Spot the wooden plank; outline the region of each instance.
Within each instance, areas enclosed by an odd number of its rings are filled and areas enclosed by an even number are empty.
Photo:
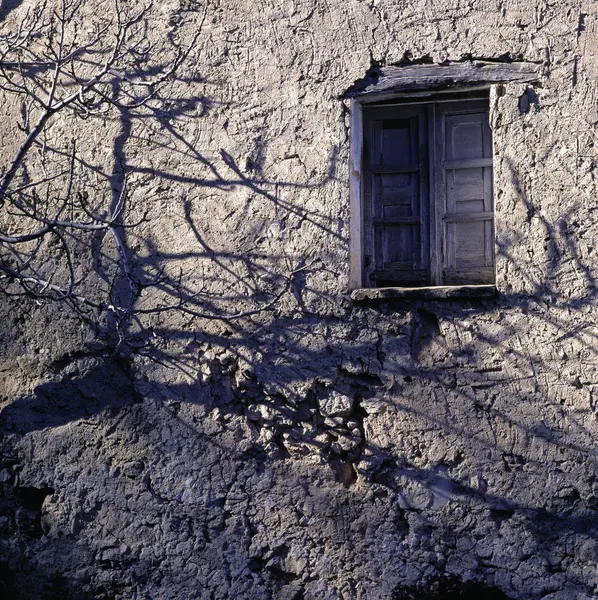
[[[495,239],[494,232],[494,220],[484,222],[484,237],[485,243],[484,250],[486,262],[486,266],[492,267],[493,273],[493,278],[489,281],[494,282],[495,278],[494,269],[495,262],[494,255],[495,255],[494,248],[494,243]]]
[[[455,259],[454,268],[458,270],[465,270],[471,268],[482,267],[486,265],[485,246],[485,221],[460,220],[451,223],[453,234],[452,240],[455,245]]]
[[[501,83],[528,83],[540,80],[540,64],[525,62],[502,63],[483,61],[456,62],[439,65],[425,65],[391,66],[372,69],[365,78],[357,82],[346,91],[343,97],[348,98],[360,96],[365,97],[379,95],[391,92],[401,92],[421,90],[438,90],[445,89],[471,87]]]
[[[433,92],[420,91],[413,94],[408,92],[397,94],[388,93],[383,95],[382,98],[376,96],[365,98],[363,102],[358,99],[352,98],[353,101],[357,101],[365,108],[372,106],[379,106],[377,102],[384,102],[383,106],[386,108],[394,108],[406,106],[425,105],[426,107],[432,103],[436,105],[446,103],[455,103],[457,92],[452,93],[447,91]],[[489,89],[482,86],[477,93],[468,89],[460,94],[464,102],[475,100],[483,100],[488,101],[489,95]],[[387,98],[393,98],[397,101],[393,102]]]
[[[375,234],[381,233],[382,261],[377,264],[377,269],[385,270],[391,265],[395,263],[405,264],[407,268],[417,269],[420,267],[418,253],[414,251],[419,247],[420,241],[420,223],[415,225],[411,224],[385,225],[384,227],[376,227]]]
[[[427,270],[387,269],[374,271],[372,278],[376,281],[419,281],[426,282]]]
[[[422,110],[418,133],[419,141],[420,175],[420,187],[418,200],[420,207],[421,224],[420,229],[420,244],[416,251],[419,251],[419,255],[418,266],[426,271],[424,282],[430,284],[430,253],[431,249],[430,242],[430,200],[431,196],[429,175],[430,171],[430,155],[431,147],[429,141],[429,131],[431,127],[429,107],[421,107]]]
[[[485,223],[485,255],[487,259],[487,265],[494,267],[495,263],[495,237],[494,218],[490,221]],[[490,167],[489,169],[484,169],[484,208],[486,212],[490,212],[494,215],[493,181],[493,171]],[[490,150],[492,153],[492,148],[491,129],[490,132],[490,141],[489,139]]]
[[[480,102],[470,102],[468,103],[456,103],[441,108],[444,114],[446,131],[447,135],[445,139],[445,168],[449,168],[446,163],[454,161],[463,161],[463,167],[482,166],[488,166],[488,164],[474,165],[481,159],[492,157],[485,155],[483,131],[487,124],[486,110],[487,104]]]
[[[397,261],[395,262],[388,262],[385,271],[392,271],[390,270],[399,271],[413,271],[413,266],[411,263],[403,261]]]
[[[438,225],[438,202],[436,199],[440,184],[438,180],[439,174],[436,166],[438,147],[437,148],[436,131],[437,126],[436,113],[436,108],[434,104],[429,104],[427,109],[428,113],[428,124],[429,166],[428,177],[430,194],[430,198],[428,203],[428,238],[429,256],[430,274],[428,283],[435,285],[439,283],[441,274],[440,267],[441,254],[439,246]]]
[[[351,294],[351,299],[357,303],[367,303],[410,300],[451,300],[483,298],[494,298],[498,295],[498,291],[494,285],[462,285],[457,287],[451,286],[411,287],[393,287],[358,289],[354,290]]]
[[[447,212],[452,212],[456,214],[461,214],[479,212],[484,212],[485,208],[484,199],[484,171],[488,168],[474,168],[470,169],[462,169],[458,170],[450,169],[445,169],[446,179]]]
[[[479,268],[459,269],[446,269],[444,272],[444,280],[446,285],[457,285],[480,284],[492,284],[495,280],[495,273],[493,267],[477,267]]]
[[[403,174],[418,173],[420,169],[420,165],[418,164],[396,165],[390,164],[389,165],[377,166],[371,166],[370,172],[374,174]]]
[[[369,164],[373,166],[378,165],[382,163],[381,128],[381,120],[375,120],[370,122],[371,134],[369,138],[370,146]]]
[[[416,174],[411,173],[407,174],[387,174],[378,176],[381,180],[378,188],[381,195],[381,203],[382,207],[381,211],[382,219],[401,219],[405,217],[415,217],[419,220],[420,208],[419,195],[420,179]]]
[[[439,285],[443,283],[442,278],[442,268],[451,258],[447,256],[447,251],[450,251],[450,247],[447,249],[446,241],[447,228],[441,220],[447,208],[446,185],[446,172],[443,166],[445,159],[445,137],[446,133],[445,129],[444,114],[441,107],[434,106],[434,149],[433,162],[435,174],[435,183],[433,207],[434,213],[433,220],[435,231],[435,236],[434,241],[437,254],[437,260],[434,266],[434,276],[431,282],[435,285]]]
[[[366,286],[373,283],[370,277],[371,273],[374,269],[374,229],[371,224],[373,216],[372,214],[373,194],[373,178],[371,172],[371,167],[376,150],[375,122],[367,119],[367,113],[363,110],[362,115],[364,136],[363,141],[362,168],[362,214],[363,224],[362,275],[362,280]]]
[[[422,221],[419,216],[404,216],[406,217],[386,218],[381,217],[372,219],[373,226],[399,225],[400,224],[420,224]]]
[[[489,220],[490,222],[494,217],[493,212],[488,212],[466,213],[454,212],[456,213],[445,213],[443,216],[443,221],[448,222],[456,222],[483,221]]]
[[[465,159],[457,160],[448,160],[444,161],[444,168],[449,169],[466,169],[484,167],[493,167],[493,161],[491,157],[488,158]]]
[[[350,288],[355,289],[364,286],[363,273],[363,251],[364,247],[363,226],[364,221],[362,208],[363,198],[362,176],[363,160],[363,124],[361,104],[355,100],[351,100],[351,142],[349,194],[350,200],[350,257],[351,261],[350,278]]]

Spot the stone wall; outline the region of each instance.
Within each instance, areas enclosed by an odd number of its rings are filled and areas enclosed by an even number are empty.
[[[118,149],[131,173],[131,209],[150,218],[127,238],[143,268],[182,269],[191,290],[203,286],[228,308],[243,305],[296,266],[305,266],[273,309],[242,319],[212,322],[176,312],[153,315],[129,330],[130,340],[114,354],[91,323],[82,320],[65,305],[3,300],[1,373],[0,578],[6,596],[13,598],[379,600],[450,597],[580,600],[598,595],[598,511],[596,305],[598,62],[598,8],[590,1],[467,0],[399,2],[388,0],[183,1],[162,2],[148,16],[156,40],[201,29],[196,48],[172,89],[172,99],[188,101],[185,110],[151,121],[77,123],[61,116],[52,136],[79,126],[89,160],[109,164]],[[372,66],[424,59],[438,63],[466,58],[537,61],[542,73],[538,85],[505,85],[493,98],[498,298],[355,304],[349,298],[349,198],[350,106],[340,96]],[[30,2],[3,2],[2,17],[9,24],[23,17]],[[4,133],[15,125],[5,117]]]

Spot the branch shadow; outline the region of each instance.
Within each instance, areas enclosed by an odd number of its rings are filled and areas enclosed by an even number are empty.
[[[576,343],[595,359],[598,347],[590,321],[576,324],[570,316],[596,306],[596,282],[590,265],[585,263],[575,241],[574,209],[567,209],[556,222],[549,221],[527,197],[514,165],[507,162],[514,189],[531,222],[535,218],[545,233],[546,270],[540,279],[532,277],[515,257],[518,239],[498,240],[498,255],[528,283],[525,293],[506,292],[494,300],[448,300],[423,303],[354,306],[330,293],[327,298],[343,308],[337,315],[310,315],[306,293],[328,294],[310,286],[310,275],[324,266],[314,266],[293,277],[289,290],[299,315],[273,309],[264,313],[265,319],[228,320],[223,309],[243,303],[258,303],[273,297],[282,284],[281,264],[290,259],[303,266],[307,257],[216,250],[193,215],[193,198],[183,195],[178,207],[194,239],[192,249],[162,251],[159,242],[147,237],[145,256],[132,252],[133,235],[120,229],[131,268],[119,285],[120,305],[144,306],[141,292],[151,288],[162,299],[205,311],[222,321],[220,332],[144,321],[136,317],[118,325],[124,337],[117,353],[109,345],[58,358],[49,367],[52,380],[38,386],[33,394],[13,399],[0,411],[1,436],[17,440],[97,417],[110,422],[150,401],[203,443],[214,446],[235,465],[255,464],[256,473],[289,469],[307,459],[323,460],[337,491],[353,508],[369,509],[372,494],[386,496],[396,515],[390,527],[393,544],[415,543],[411,518],[416,515],[447,554],[457,535],[466,538],[477,526],[468,520],[449,533],[446,523],[465,510],[486,522],[496,540],[510,526],[532,537],[535,546],[522,561],[537,557],[545,559],[537,578],[546,578],[546,587],[525,596],[536,599],[551,592],[553,571],[566,569],[552,555],[576,535],[589,542],[591,552],[598,552],[598,496],[593,486],[598,479],[596,446],[585,422],[567,414],[568,432],[558,426],[564,410],[559,395],[544,382],[535,365],[544,361],[537,348],[531,351],[518,339],[540,324],[555,330],[554,346]],[[292,215],[312,225],[319,233],[347,245],[347,239],[335,229],[335,219],[282,196],[281,191],[320,190],[336,178],[337,148],[331,148],[326,177],[305,183],[271,180],[260,175],[266,149],[260,147],[245,168],[224,148],[215,164],[177,130],[175,122],[200,107],[204,116],[213,104],[205,98],[162,98],[169,111],[140,114],[122,110],[118,116],[121,130],[112,144],[110,168],[78,159],[81,166],[100,176],[111,189],[111,208],[117,206],[127,175],[150,175],[157,180],[195,186],[195,193],[213,189],[226,192],[241,188],[287,217]],[[137,124],[147,120],[164,122],[165,130],[182,145],[181,155],[199,162],[208,172],[206,178],[136,166],[126,154]],[[246,557],[251,572],[290,584],[302,575],[268,547]],[[565,484],[557,498],[524,497],[525,484],[538,485],[549,470],[560,471]],[[483,581],[510,568],[501,565],[501,549],[475,558],[475,566],[463,576]],[[195,288],[184,274],[177,278],[166,274],[168,265],[183,261],[209,261],[212,269]],[[508,390],[532,407],[528,421],[508,412],[512,405],[498,400],[499,389]],[[572,297],[563,293],[559,280],[563,268],[575,272],[584,292]],[[566,584],[596,595],[598,587],[571,567],[564,575]],[[453,441],[454,451],[429,461],[423,460],[435,436]],[[477,473],[491,463],[512,484],[501,490]],[[413,439],[422,436],[422,447],[412,447],[379,431],[390,423]],[[339,501],[331,494],[334,526],[353,540]],[[501,313],[516,314],[529,330],[511,331],[500,323]],[[585,482],[565,472],[564,460],[585,464]],[[234,532],[236,541],[250,547],[251,526]],[[113,286],[113,272],[97,265],[98,275]],[[566,383],[581,393],[592,384],[578,379]],[[569,440],[573,428],[586,433],[585,442]],[[587,413],[596,420],[596,407],[590,390]],[[433,565],[434,573],[447,574],[446,559]],[[212,290],[225,279],[230,284],[225,293]],[[534,458],[521,453],[535,444],[539,449]],[[525,581],[508,592],[526,594]],[[212,502],[225,518],[224,499]],[[498,315],[496,327],[487,326],[489,315]],[[482,317],[487,327],[467,325]],[[127,290],[131,277],[139,289]],[[389,571],[407,561],[396,559]],[[495,354],[494,363],[482,354]]]

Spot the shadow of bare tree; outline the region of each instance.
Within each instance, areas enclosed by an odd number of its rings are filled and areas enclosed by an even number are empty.
[[[347,487],[348,509],[335,509],[336,520],[347,510],[356,515],[340,522],[339,544],[349,544],[359,532],[350,526],[357,514],[382,497],[394,515],[387,534],[397,549],[396,568],[433,539],[442,558],[430,558],[431,572],[494,582],[511,596],[534,598],[564,586],[591,595],[594,591],[572,564],[561,562],[565,547],[575,539],[584,540],[586,552],[598,552],[598,530],[596,523],[598,471],[591,427],[568,416],[557,391],[544,381],[548,364],[512,337],[495,329],[492,335],[471,325],[477,320],[517,312],[530,331],[542,324],[563,327],[537,299],[503,296],[495,300],[437,301],[414,306],[350,307],[337,319],[312,315],[275,317],[262,324],[250,320],[226,323],[220,334],[164,328],[152,331],[159,341],[151,346],[151,358],[118,359],[103,349],[62,358],[52,364],[53,380],[38,387],[33,395],[14,400],[1,411],[2,431],[13,443],[32,435],[61,437],[64,427],[81,431],[109,424],[142,436],[138,412],[152,413],[143,435],[161,458],[145,456],[137,466],[127,466],[141,480],[160,505],[198,503],[192,518],[201,522],[214,512],[232,520],[235,512],[226,499],[236,484],[204,481],[163,496],[157,465],[178,464],[178,455],[198,456],[198,468],[213,463],[214,457],[265,481],[294,469],[326,475]],[[299,574],[288,557],[289,547],[271,555],[272,547],[234,559],[244,561],[267,589],[295,587]],[[537,561],[540,582],[505,585],[504,575],[514,568],[514,562]],[[547,498],[542,492],[548,478],[560,477],[559,496]],[[175,426],[184,442],[167,445],[157,440]],[[501,396],[505,388],[522,398],[520,411]],[[211,486],[228,490],[222,500],[209,500]],[[573,380],[565,384],[581,396],[588,384]],[[248,543],[254,534],[222,529]],[[471,561],[458,567],[448,558],[452,555]],[[122,566],[112,564],[112,577],[117,581]],[[135,565],[140,563],[133,550],[124,552]],[[340,409],[329,409],[330,401],[341,398]],[[570,344],[581,333],[560,336]],[[515,532],[526,550],[514,543],[510,532]],[[492,471],[510,485],[502,489]],[[177,482],[187,470],[178,465]],[[400,437],[388,438],[385,427]],[[203,450],[193,450],[193,437]],[[146,432],[156,426],[155,437]]]
[[[580,225],[569,208],[553,223],[528,198],[513,163],[505,162],[519,206],[545,235],[545,263],[534,272],[521,265],[517,253],[521,238],[498,238],[498,260],[522,289],[503,289],[497,298],[355,304],[316,279],[343,258],[328,243],[349,246],[342,219],[306,202],[306,194],[323,194],[337,179],[338,148],[332,146],[324,174],[295,181],[263,176],[264,142],[245,160],[222,148],[218,157],[206,157],[198,140],[188,140],[179,122],[209,116],[217,101],[203,96],[164,93],[139,109],[117,107],[107,160],[79,154],[75,162],[102,190],[109,189],[112,213],[123,197],[132,222],[143,220],[140,230],[117,225],[120,247],[108,246],[105,232],[70,239],[85,258],[93,258],[94,285],[123,311],[80,307],[79,317],[95,331],[95,340],[39,364],[41,383],[29,393],[4,396],[0,420],[3,461],[0,468],[0,583],[20,597],[46,597],[159,598],[162,589],[182,599],[191,580],[213,598],[385,598],[438,597],[440,581],[447,599],[472,592],[538,600],[564,590],[587,599],[598,592],[593,570],[598,556],[598,488],[596,383],[579,369],[596,361],[595,276],[575,239]],[[306,256],[282,241],[273,247],[262,243],[271,225],[285,231],[292,224],[326,240]],[[165,150],[190,169],[145,164],[132,155],[135,143],[146,143],[145,154]],[[227,247],[205,223],[215,214],[221,227],[244,228],[245,235]],[[176,216],[182,228],[169,238],[164,232],[165,211]],[[327,589],[335,569],[343,573],[346,589]],[[33,309],[60,320],[63,303]],[[47,142],[44,151],[61,162],[70,154]],[[565,293],[564,276],[577,278],[576,294]],[[228,195],[243,199],[221,211]],[[177,81],[191,85],[205,83],[200,77]],[[344,556],[344,564],[333,564],[329,556]],[[1,326],[7,329],[20,327],[7,319]]]

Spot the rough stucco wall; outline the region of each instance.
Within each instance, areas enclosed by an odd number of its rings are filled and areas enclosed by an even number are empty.
[[[201,104],[169,121],[181,137],[168,136],[165,124],[134,123],[123,152],[134,171],[132,207],[148,207],[152,219],[131,243],[144,256],[171,269],[184,265],[188,278],[222,295],[241,295],[301,260],[321,259],[305,272],[275,311],[228,325],[166,315],[147,324],[155,334],[159,363],[136,355],[112,357],[93,350],[91,333],[60,307],[18,307],[6,301],[3,311],[1,512],[0,579],[20,597],[166,598],[389,599],[440,574],[478,581],[515,599],[590,599],[598,594],[598,509],[595,243],[598,238],[595,182],[598,54],[598,12],[593,2],[403,2],[230,0],[225,2],[163,4],[151,16],[156,37],[182,26],[192,30],[208,10],[187,83],[174,84],[174,98],[202,98]],[[347,297],[349,230],[348,170],[350,114],[339,96],[376,61],[392,63],[406,56],[457,60],[466,55],[494,59],[505,54],[543,63],[541,86],[505,86],[493,104],[499,299],[410,303],[389,307],[354,307]],[[92,159],[110,162],[111,147],[89,144]],[[123,124],[107,120],[100,139],[118,136]],[[5,18],[16,18],[28,7],[26,2],[5,10]]]

